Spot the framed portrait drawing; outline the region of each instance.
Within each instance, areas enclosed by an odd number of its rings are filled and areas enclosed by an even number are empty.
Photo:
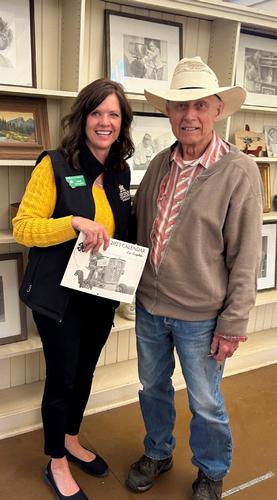
[[[277,157],[277,126],[264,126],[265,144],[266,142],[267,156],[270,157]]]
[[[275,288],[276,284],[276,229],[277,225],[273,223],[274,224],[263,224],[262,231],[262,257],[259,275],[258,278],[257,289],[259,290],[270,289]]]
[[[244,87],[247,92],[247,96],[245,104],[272,107],[277,107],[277,36],[268,36],[248,34],[242,32],[240,36],[236,80],[236,84]]]
[[[271,210],[271,187],[270,168],[270,164],[268,163],[259,163],[258,166],[260,174],[262,179],[264,190],[264,206],[263,211],[266,212],[270,212]]]
[[[131,187],[133,188],[138,186],[142,179],[152,158],[160,151],[174,143],[176,139],[171,130],[168,118],[161,114],[147,113],[140,113],[135,113],[131,128],[131,134],[135,147],[134,155],[128,161],[131,171]]]
[[[34,28],[34,0],[0,0],[0,84],[32,87],[36,87],[35,49]]]
[[[106,10],[105,12],[106,34],[106,55],[107,73],[108,77],[121,83],[124,87],[126,92],[136,94],[144,94],[144,88],[165,88],[169,87],[171,79],[175,66],[182,56],[182,25],[179,23],[170,22],[162,20],[158,20]]]
[[[20,301],[18,292],[23,272],[23,259],[21,253],[14,253],[10,254],[0,254],[0,344],[5,344],[25,340],[27,335],[26,320],[26,313],[24,305]]]
[[[0,96],[0,158],[5,159],[36,159],[39,153],[43,150],[49,148],[50,144],[46,99],[40,98],[12,97]]]

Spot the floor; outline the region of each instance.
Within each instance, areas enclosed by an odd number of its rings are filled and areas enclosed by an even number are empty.
[[[191,498],[191,484],[196,473],[190,462],[190,451],[188,445],[190,415],[187,407],[186,390],[176,392],[177,421],[175,434],[177,440],[173,469],[160,477],[152,489],[141,496],[130,492],[125,488],[124,484],[129,465],[143,453],[142,443],[144,432],[140,411],[137,403],[86,417],[83,422],[81,434],[84,445],[93,448],[109,462],[111,473],[102,480],[88,476],[75,465],[71,465],[75,477],[91,500],[128,500],[140,497],[146,500],[183,500]],[[277,500],[277,364],[223,379],[223,390],[231,421],[234,443],[234,455],[232,468],[224,483],[225,497],[232,500]],[[43,436],[42,430],[32,432],[0,441],[0,500],[50,500],[54,497],[42,478],[42,471],[48,461],[41,452]]]

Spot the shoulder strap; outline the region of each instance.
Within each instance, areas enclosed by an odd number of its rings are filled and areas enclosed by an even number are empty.
[[[47,150],[42,152],[41,152],[36,161],[36,165],[41,162],[43,158],[47,155],[49,155],[50,156],[52,165],[54,170],[57,168],[65,166],[65,165],[68,166],[68,164],[66,160],[61,152],[56,150]]]

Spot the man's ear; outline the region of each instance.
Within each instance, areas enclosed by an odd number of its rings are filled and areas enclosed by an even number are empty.
[[[217,110],[217,119],[223,111],[224,109],[224,102],[220,100],[218,103]]]

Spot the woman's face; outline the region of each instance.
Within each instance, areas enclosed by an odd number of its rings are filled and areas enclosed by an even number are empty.
[[[108,156],[111,146],[118,138],[120,133],[122,120],[121,110],[119,100],[116,94],[111,94],[103,100],[97,108],[91,111],[87,117],[85,132],[86,132],[86,141],[87,145],[96,158],[102,163],[104,163]]]

